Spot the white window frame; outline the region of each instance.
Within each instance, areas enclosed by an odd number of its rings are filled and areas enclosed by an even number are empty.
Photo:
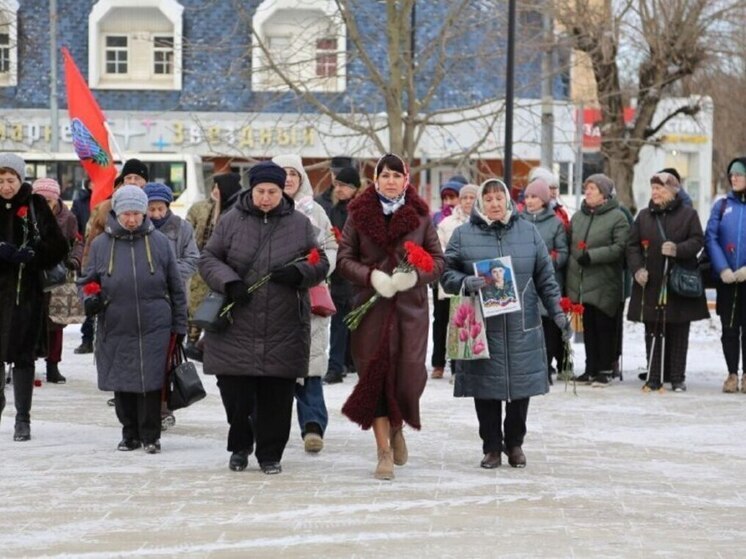
[[[8,61],[9,67],[7,72],[0,72],[0,87],[11,87],[17,85],[18,53],[18,16],[19,4],[17,0],[0,0],[0,7],[7,23],[8,37],[8,45],[2,47],[8,49]]]
[[[104,56],[103,65],[105,69],[104,72],[108,79],[123,78],[127,78],[128,73],[131,62],[129,55],[129,44],[130,46],[129,36],[125,34],[112,33],[104,35]],[[110,52],[125,53],[124,62],[118,59],[112,62],[116,65],[124,64],[128,71],[124,72],[108,72],[108,66],[110,63],[108,54]],[[108,46],[108,38],[124,38],[126,42],[125,46]]]
[[[347,42],[346,29],[335,0],[264,0],[257,8],[252,19],[252,29],[257,30],[261,40],[266,45],[266,37],[261,35],[264,25],[279,10],[317,10],[334,23],[336,35],[330,35],[308,38],[314,41],[313,46],[315,52],[317,39],[336,39],[337,45],[336,78],[321,78],[317,77],[303,86],[310,91],[327,92],[333,93],[346,91],[346,48]],[[252,70],[251,83],[253,91],[278,91],[289,90],[285,84],[278,85],[276,80],[267,80],[267,71],[264,67],[262,50],[256,36],[252,31]],[[316,55],[308,63],[313,65],[312,75],[316,77]],[[331,88],[324,80],[333,80],[334,84]]]
[[[174,40],[173,35],[159,34],[153,34],[153,56],[152,65],[153,63],[152,74],[155,76],[169,76],[173,75],[175,67],[174,62],[175,57]],[[160,44],[164,39],[169,40],[171,45],[166,46]],[[157,70],[159,65],[164,67],[168,71],[160,72]],[[158,55],[163,55],[163,60],[157,60]]]
[[[89,87],[101,89],[136,90],[148,89],[153,90],[181,90],[183,77],[182,68],[183,22],[183,6],[176,0],[98,0],[89,13]],[[152,76],[148,79],[140,77],[134,79],[126,76],[119,77],[115,74],[106,74],[105,48],[97,48],[98,45],[105,45],[104,35],[127,35],[127,33],[105,32],[101,31],[101,23],[110,11],[117,8],[157,8],[173,25],[171,32],[161,31],[149,33],[152,37],[173,37],[171,74],[155,74],[155,52],[163,52],[163,49],[156,49],[154,42],[148,72]],[[128,73],[132,73],[132,52],[128,56]],[[130,34],[128,41],[128,49],[132,48],[134,34]],[[136,38],[140,39],[143,33],[139,33]]]

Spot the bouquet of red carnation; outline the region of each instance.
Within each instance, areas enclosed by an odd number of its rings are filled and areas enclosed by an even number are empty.
[[[410,272],[415,270],[428,273],[432,272],[434,268],[434,262],[431,254],[422,247],[411,241],[404,242],[405,258],[397,265],[392,274],[399,272],[405,273]],[[364,316],[368,311],[382,296],[376,292],[373,296],[360,306],[354,309],[346,315],[343,321],[351,331],[355,330],[360,324]]]
[[[281,268],[287,267],[300,262],[305,261],[312,265],[318,264],[322,258],[318,249],[314,247],[309,253],[308,255],[300,256],[281,266]],[[262,277],[247,288],[247,292],[250,294],[257,290],[269,282],[273,273],[271,272]],[[235,303],[231,302],[223,307],[220,313],[220,317],[226,317],[231,323],[232,321],[230,314],[229,314]]]
[[[105,305],[101,298],[101,293],[102,291],[101,286],[98,282],[92,281],[83,285],[82,291],[84,296],[83,300],[85,313],[88,317],[93,316],[99,313],[104,309]]]
[[[582,316],[584,312],[584,307],[582,303],[574,303],[567,297],[560,298],[560,306],[563,312],[572,326],[574,332],[582,332]],[[562,365],[562,369],[559,374],[559,378],[564,380],[567,388],[567,384],[570,380],[574,380],[574,353],[571,340],[564,343],[564,359]],[[573,382],[573,390],[575,393],[575,385]]]

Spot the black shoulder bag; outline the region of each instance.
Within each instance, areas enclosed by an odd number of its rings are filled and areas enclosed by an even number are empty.
[[[669,289],[674,293],[682,297],[691,298],[696,298],[702,296],[704,292],[704,288],[702,278],[698,269],[688,269],[679,264],[674,262],[669,272],[668,283]],[[661,235],[664,241],[668,241],[659,218],[656,216],[656,222]]]
[[[57,287],[63,285],[67,282],[68,275],[68,271],[64,261],[60,261],[55,265],[48,269],[42,270],[42,283],[44,292],[48,292]],[[35,243],[40,242],[41,238],[37,222],[34,206],[33,197],[29,202],[29,208],[34,239]]]

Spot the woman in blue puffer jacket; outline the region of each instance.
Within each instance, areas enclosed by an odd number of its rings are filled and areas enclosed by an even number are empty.
[[[732,189],[725,198],[717,201],[713,206],[706,229],[706,247],[710,258],[713,272],[720,277],[717,286],[716,313],[720,316],[722,325],[722,345],[728,371],[728,375],[723,386],[723,392],[734,393],[739,390],[738,375],[740,353],[744,354],[746,360],[746,277],[746,157],[741,157],[729,162],[727,174]],[[741,381],[741,392],[746,393],[746,374]]]

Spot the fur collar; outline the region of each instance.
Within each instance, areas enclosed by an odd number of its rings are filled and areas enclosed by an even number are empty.
[[[362,234],[368,237],[378,246],[385,249],[395,246],[400,239],[419,227],[421,217],[427,217],[429,213],[428,206],[419,196],[414,188],[409,184],[406,193],[406,203],[394,213],[387,224],[374,187],[370,187],[350,202],[348,208],[349,214],[354,220],[356,229]]]

